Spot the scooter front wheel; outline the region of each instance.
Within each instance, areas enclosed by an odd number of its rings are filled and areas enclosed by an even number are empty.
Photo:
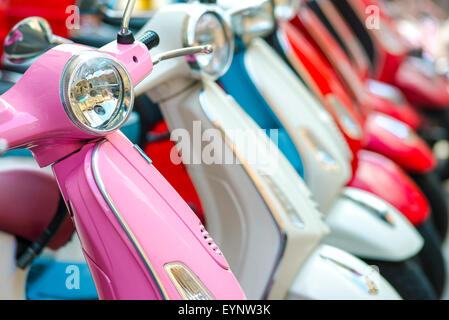
[[[431,284],[425,275],[420,265],[412,259],[399,262],[390,262],[374,260],[364,260],[369,264],[378,268],[381,275],[389,281],[403,299],[408,300],[433,300],[437,299],[437,295]]]
[[[423,249],[420,252],[417,259],[427,277],[435,290],[438,297],[441,297],[442,293],[443,293],[446,281],[446,270],[445,261],[442,252],[441,243],[432,221],[428,219],[424,223],[417,227],[417,229],[425,240]]]
[[[441,180],[438,175],[434,172],[430,172],[423,174],[409,174],[415,182],[420,188],[428,200],[430,205],[432,214],[431,218],[438,233],[442,242],[444,240],[447,234],[448,226],[448,208]]]

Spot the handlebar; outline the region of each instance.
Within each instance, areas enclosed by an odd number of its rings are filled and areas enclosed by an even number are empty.
[[[157,33],[153,31],[149,30],[150,31],[146,31],[145,33],[138,37],[137,41],[139,41],[146,45],[149,51],[150,50],[153,48],[157,47],[159,45],[160,39]]]

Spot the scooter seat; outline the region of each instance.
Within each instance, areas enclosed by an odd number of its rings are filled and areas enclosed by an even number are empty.
[[[47,227],[57,211],[60,199],[60,195],[58,186],[51,173],[39,168],[33,158],[23,157],[8,157],[0,159],[0,230],[7,232],[25,239],[29,241],[36,241]],[[48,247],[56,249],[67,243],[74,231],[71,221],[67,218],[57,234]]]

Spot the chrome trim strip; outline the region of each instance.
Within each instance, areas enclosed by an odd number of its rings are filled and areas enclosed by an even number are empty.
[[[161,295],[164,300],[169,300],[169,298],[155,271],[150,262],[143,249],[127,224],[125,220],[120,213],[109,195],[101,178],[98,168],[98,152],[101,146],[106,140],[103,140],[95,146],[92,155],[92,170],[95,181],[104,199],[111,210],[117,219],[128,236],[128,237],[139,254],[146,266],[151,276],[154,280],[158,288]]]
[[[394,227],[395,223],[393,217],[392,217],[389,209],[386,205],[382,208],[374,201],[370,201],[370,199],[366,198],[365,199],[361,198],[356,195],[352,194],[345,189],[342,194],[342,197],[358,205],[374,215],[381,220],[388,224],[389,226]]]
[[[379,293],[379,289],[376,285],[374,281],[370,279],[368,275],[363,274],[347,265],[343,263],[325,255],[321,254],[320,253],[320,257],[324,260],[330,263],[334,266],[342,269],[348,272],[344,275],[363,290],[365,290],[368,294],[372,295],[376,295]]]
[[[134,144],[134,147],[145,160],[150,164],[152,164],[152,162],[153,162],[137,144]]]

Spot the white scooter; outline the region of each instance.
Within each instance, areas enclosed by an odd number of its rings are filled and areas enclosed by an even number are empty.
[[[161,35],[161,42],[153,54],[179,47],[185,47],[193,43],[210,44],[214,45],[214,54],[209,58],[174,59],[161,63],[160,67],[136,87],[136,95],[147,93],[160,107],[175,140],[181,139],[177,145],[198,192],[206,215],[208,229],[227,257],[248,298],[253,299],[269,298],[274,299],[398,299],[398,295],[386,281],[368,265],[349,254],[332,247],[320,244],[321,240],[329,231],[302,180],[277,148],[245,113],[238,104],[213,81],[225,72],[231,62],[233,53],[233,38],[226,13],[214,6],[198,4],[178,4],[165,7],[158,11],[141,31],[154,30]],[[176,161],[178,153],[173,151],[172,158]],[[418,236],[415,245],[421,246]]]

